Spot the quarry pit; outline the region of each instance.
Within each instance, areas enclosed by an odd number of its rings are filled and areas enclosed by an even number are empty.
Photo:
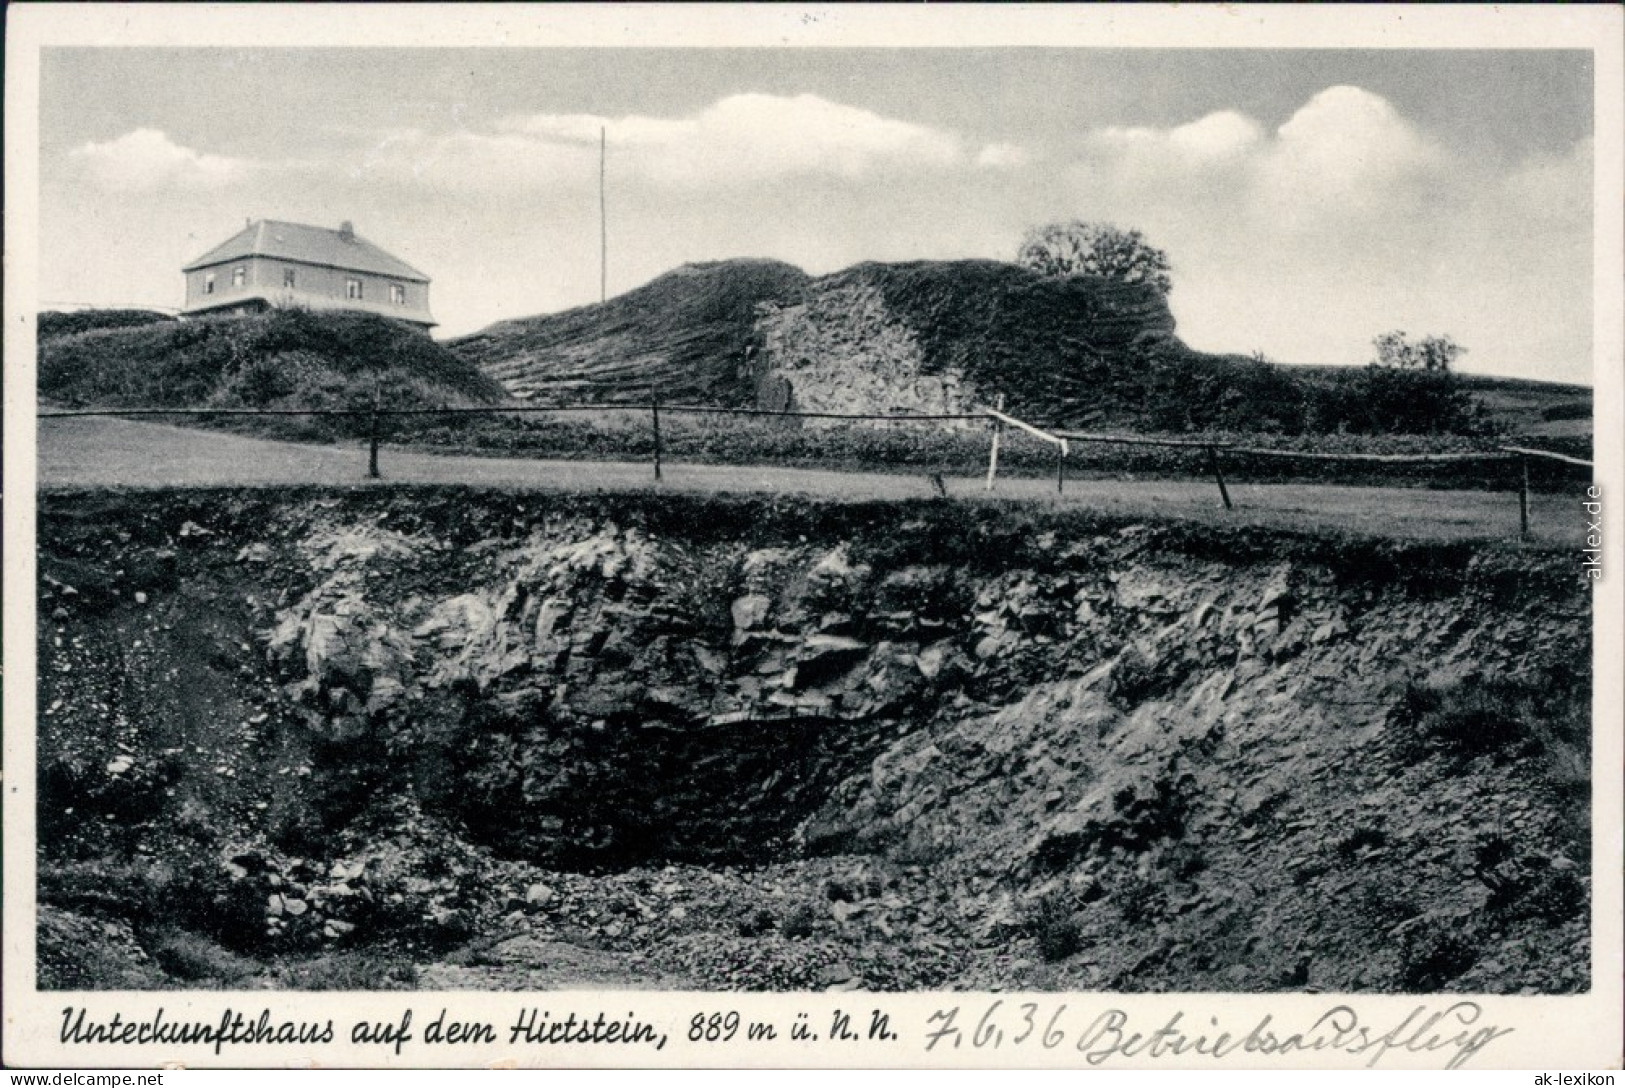
[[[954,500],[873,501],[387,486],[368,489],[42,491],[38,501],[37,857],[41,988],[1024,990],[1571,993],[1590,988],[1591,601],[1570,553],[1512,542],[1391,540]]]

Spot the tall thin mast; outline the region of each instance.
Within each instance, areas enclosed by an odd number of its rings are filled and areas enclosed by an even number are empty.
[[[606,128],[601,127],[600,166],[600,212],[601,234],[601,302],[607,301],[607,224],[605,194],[605,166],[607,142]]]

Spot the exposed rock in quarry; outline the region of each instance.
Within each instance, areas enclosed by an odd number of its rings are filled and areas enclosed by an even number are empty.
[[[1515,546],[1373,542],[950,502],[815,505],[805,501],[375,489],[366,492],[49,494],[40,497],[39,706],[40,971],[42,987],[567,987],[1573,992],[1588,987],[1590,600],[1568,556]]]

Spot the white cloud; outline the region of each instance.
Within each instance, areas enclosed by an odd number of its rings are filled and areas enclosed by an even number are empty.
[[[364,182],[383,180],[415,187],[497,194],[597,184],[597,148],[542,141],[519,133],[486,134],[466,131],[435,135],[413,132],[378,140],[348,172],[353,180]]]
[[[455,188],[498,189],[509,186],[594,182],[600,130],[606,133],[610,175],[667,187],[700,188],[762,183],[798,176],[822,176],[856,180],[896,171],[939,170],[964,165],[969,155],[956,135],[806,94],[790,97],[751,93],[726,97],[688,117],[668,118],[637,115],[614,117],[583,114],[541,114],[502,118],[491,131],[467,131],[377,144],[357,172],[380,172]],[[993,155],[1008,161],[1012,151],[1000,148]]]
[[[545,140],[596,146],[600,139],[600,131],[614,125],[616,146],[629,147],[669,146],[686,138],[692,139],[701,125],[698,120],[668,119],[631,115],[613,119],[603,116],[587,114],[539,114],[503,118],[496,124],[499,129],[523,134]]]
[[[1028,166],[1034,161],[1034,157],[1027,149],[1015,144],[996,142],[983,146],[976,156],[976,166],[998,170],[1015,170]]]
[[[1281,126],[1260,164],[1262,179],[1282,204],[1320,201],[1367,207],[1382,204],[1396,195],[1396,190],[1421,178],[1442,164],[1443,152],[1431,144],[1382,97],[1352,86],[1335,86],[1320,92]]]
[[[806,93],[790,98],[748,93],[720,100],[682,129],[658,128],[643,118],[637,130],[653,153],[640,164],[655,179],[691,183],[732,176],[763,180],[797,174],[831,174],[853,179],[891,167],[924,168],[951,166],[963,160],[959,138],[945,132],[880,116],[864,109],[838,104]]]
[[[92,184],[106,191],[146,192],[162,188],[219,188],[239,182],[251,172],[254,164],[245,160],[203,153],[176,143],[161,131],[141,127],[107,142],[90,142],[70,150],[70,159],[81,166]]]
[[[1168,128],[1110,127],[1085,135],[1083,167],[1092,180],[1142,192],[1149,185],[1151,200],[1160,192],[1182,201],[1223,190],[1227,200],[1244,193],[1249,207],[1261,216],[1314,230],[1325,223],[1376,209],[1388,209],[1413,195],[1417,185],[1428,180],[1444,162],[1443,153],[1380,96],[1356,87],[1336,86],[1319,92],[1272,133],[1256,120],[1233,110],[1217,111],[1188,123]]]
[[[1335,85],[1314,95],[1274,130],[1240,113],[1222,110],[1174,127],[1104,128],[1082,134],[1067,199],[1053,201],[1045,217],[1113,220],[1140,230],[1169,253],[1174,266],[1174,308],[1186,341],[1203,350],[1247,352],[1259,347],[1280,360],[1355,364],[1369,358],[1371,337],[1395,326],[1450,333],[1471,348],[1471,369],[1581,379],[1589,356],[1592,151],[1589,139],[1566,152],[1506,165],[1453,147],[1403,117],[1387,100],[1362,88]]]
[[[1108,127],[1097,134],[1096,141],[1118,153],[1140,153],[1160,157],[1181,159],[1192,165],[1235,156],[1254,148],[1263,139],[1263,128],[1254,120],[1234,111],[1219,111],[1184,125],[1168,129],[1141,127]]]

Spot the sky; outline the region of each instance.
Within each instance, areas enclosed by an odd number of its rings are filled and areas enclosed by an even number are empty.
[[[427,273],[441,338],[599,299],[599,129],[607,133],[608,286],[613,296],[686,262],[770,256],[820,275],[869,260],[1013,259],[1026,228],[1055,220],[1097,220],[1140,231],[1171,258],[1178,334],[1196,350],[1263,354],[1286,363],[1363,365],[1383,331],[1448,335],[1466,347],[1462,371],[1585,383],[1592,382],[1592,59],[1583,51],[1135,49],[251,49],[51,48],[43,54],[40,112],[41,305],[181,306],[182,266],[259,217],[337,226],[340,222]]]

